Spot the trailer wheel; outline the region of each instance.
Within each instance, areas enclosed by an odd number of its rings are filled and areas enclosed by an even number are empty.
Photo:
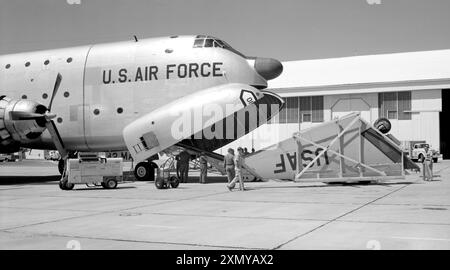
[[[159,176],[155,181],[155,185],[157,189],[164,189],[166,188],[166,184],[163,178],[159,178]]]
[[[108,179],[104,184],[104,186],[102,182],[102,186],[107,189],[114,189],[116,188],[118,183],[117,182],[115,179]]]
[[[170,178],[170,184],[172,188],[176,188],[178,187],[180,182],[178,177],[174,176],[173,176],[171,177]]]
[[[67,190],[72,190],[74,188],[75,184],[71,183],[66,183],[66,186]]]
[[[60,190],[61,189],[62,190],[66,190],[65,186],[61,180],[59,183]]]
[[[73,189],[75,185],[73,183],[69,183],[66,181],[60,181],[59,184],[60,189],[65,190],[71,190]]]
[[[64,160],[62,159],[61,158],[58,162],[58,170],[61,175],[64,173],[64,167],[65,163],[64,165]]]

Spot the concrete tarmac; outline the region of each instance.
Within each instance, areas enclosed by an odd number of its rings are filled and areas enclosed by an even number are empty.
[[[0,249],[245,249],[450,249],[450,161],[441,161],[434,166],[436,178],[433,182],[423,182],[419,174],[413,173],[404,179],[376,185],[328,185],[320,183],[303,184],[299,183],[274,181],[246,183],[247,191],[230,191],[215,178],[214,183],[202,184],[195,183],[181,184],[177,189],[157,190],[153,182],[132,182],[119,185],[114,191],[77,185],[73,191],[63,191],[58,188],[56,163],[45,161],[25,161],[21,163],[0,163]]]

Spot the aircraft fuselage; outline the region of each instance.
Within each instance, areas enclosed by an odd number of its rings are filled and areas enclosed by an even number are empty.
[[[126,150],[122,132],[125,126],[136,119],[176,99],[213,86],[229,83],[241,83],[261,88],[267,87],[267,82],[254,68],[251,58],[246,58],[236,52],[219,47],[195,47],[196,36],[180,36],[139,40],[77,47],[0,56],[0,94],[16,99],[32,100],[44,105],[48,105],[56,76],[59,72],[62,76],[61,84],[53,102],[52,113],[57,115],[54,121],[67,149],[85,151]],[[47,129],[39,139],[21,146],[40,149],[54,149],[54,145]]]

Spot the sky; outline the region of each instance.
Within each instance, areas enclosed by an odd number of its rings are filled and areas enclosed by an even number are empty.
[[[290,60],[314,59],[373,54],[442,49],[450,49],[450,1],[446,0],[265,0],[0,0],[0,54],[4,54],[126,40],[133,39],[133,34],[140,38],[189,34],[208,34],[221,38],[238,50],[249,56],[272,57],[283,61]]]

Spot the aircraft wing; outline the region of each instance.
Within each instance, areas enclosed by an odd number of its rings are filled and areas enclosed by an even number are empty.
[[[247,113],[247,118],[258,115],[262,106],[257,102],[265,100],[265,94],[269,97],[271,93],[263,92],[251,86],[243,84],[226,84],[206,89],[184,96],[137,119],[125,127],[123,131],[123,136],[128,149],[136,162],[143,161],[177,143],[196,140],[203,141],[212,141],[224,139],[234,140],[245,134],[250,130],[256,128],[258,124],[251,127],[243,123]],[[262,117],[257,117],[259,122],[266,122],[270,117]],[[277,102],[280,106],[276,113],[281,109],[283,102],[278,97]]]

